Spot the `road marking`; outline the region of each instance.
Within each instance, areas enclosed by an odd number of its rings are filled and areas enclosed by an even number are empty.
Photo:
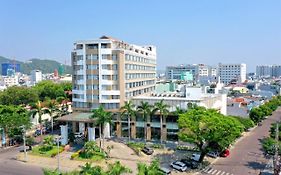
[[[214,170],[211,168],[207,173],[209,174],[210,173]]]
[[[214,170],[211,174],[215,174],[217,171],[218,170]]]
[[[224,175],[225,174],[224,170],[221,175]]]
[[[220,169],[216,174],[217,175],[219,175],[221,171]]]
[[[229,175],[229,173],[226,173],[226,175]]]
[[[212,169],[210,166],[209,168],[206,168],[202,171],[206,173],[208,172],[208,171]]]

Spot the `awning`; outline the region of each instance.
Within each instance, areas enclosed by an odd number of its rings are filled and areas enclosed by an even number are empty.
[[[91,117],[92,113],[71,113],[73,114],[65,115],[56,119],[56,121],[67,122],[79,122],[90,123],[94,123],[96,119],[91,119]]]

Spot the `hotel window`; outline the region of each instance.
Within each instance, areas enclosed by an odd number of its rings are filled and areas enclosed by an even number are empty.
[[[112,85],[112,90],[118,90],[118,85]]]
[[[118,80],[118,75],[113,75],[112,78],[114,80]]]
[[[93,85],[93,90],[98,90],[99,89],[99,85]]]
[[[117,54],[112,54],[112,60],[115,61],[117,60]],[[126,58],[127,58],[127,57],[126,56]]]
[[[99,99],[99,96],[97,95],[93,95],[93,99]]]
[[[117,64],[113,64],[112,66],[112,70],[117,70],[118,68]]]

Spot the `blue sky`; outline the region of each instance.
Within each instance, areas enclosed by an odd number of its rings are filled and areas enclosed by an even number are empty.
[[[168,65],[195,63],[202,63],[215,65],[219,62],[226,63],[236,63],[243,62],[247,64],[250,71],[254,71],[256,64],[281,64],[281,0],[174,0],[143,0],[139,1],[125,0],[90,1],[54,0],[41,1],[35,0],[10,0],[1,2],[0,9],[0,55],[21,60],[26,60],[32,58],[46,58],[58,60],[70,64],[70,55],[74,40],[94,39],[104,35],[112,36],[130,43],[142,45],[152,44],[157,46],[158,58],[158,68],[163,69]]]

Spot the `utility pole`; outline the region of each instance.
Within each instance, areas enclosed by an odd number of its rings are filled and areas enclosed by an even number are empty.
[[[279,156],[279,124],[277,121],[276,125],[275,138],[276,143],[275,146],[275,154],[273,159],[274,171],[274,175],[279,175],[280,171]]]
[[[60,152],[60,148],[59,145],[60,137],[58,137],[57,140],[57,150],[58,148],[57,160],[58,168],[57,169],[60,174],[60,154],[59,156]]]

